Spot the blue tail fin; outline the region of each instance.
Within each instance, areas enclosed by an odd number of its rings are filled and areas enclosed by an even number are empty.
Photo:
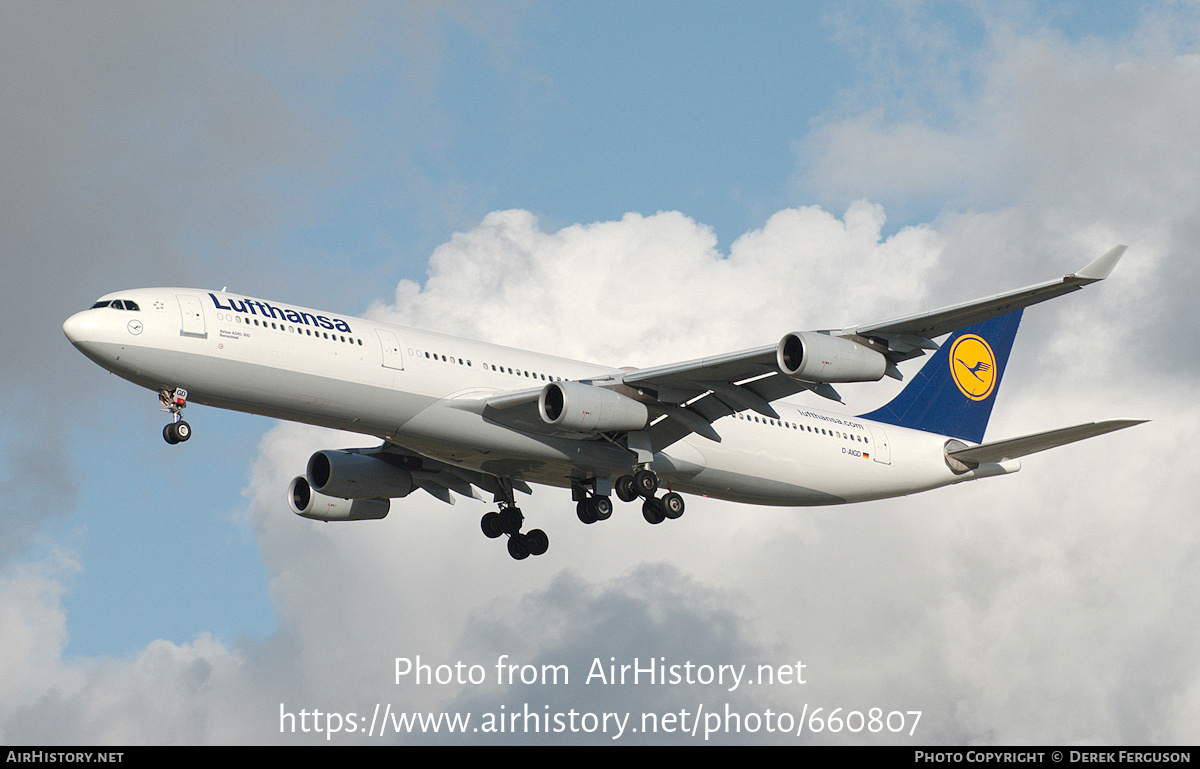
[[[952,334],[897,396],[887,404],[873,412],[860,415],[864,419],[951,436],[976,443],[982,442],[991,411],[1022,315],[1022,309],[987,320]]]

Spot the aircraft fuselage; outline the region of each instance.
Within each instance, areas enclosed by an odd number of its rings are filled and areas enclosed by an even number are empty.
[[[615,373],[614,368],[220,292],[180,288],[157,288],[114,292],[97,303],[121,301],[81,312],[67,320],[63,329],[74,344],[100,366],[154,392],[185,387],[192,402],[374,436],[459,467],[542,484],[567,486],[590,475],[614,477],[629,472],[634,463],[630,450],[588,433],[568,435],[533,425],[521,431],[458,407],[455,403],[544,386],[547,382],[591,380]],[[655,454],[651,467],[672,490],[755,504],[793,506],[843,503],[903,495],[1018,468],[1017,462],[955,474],[944,461],[947,437],[827,412],[790,401],[776,401],[777,420],[745,411],[713,422],[721,443],[693,434]]]

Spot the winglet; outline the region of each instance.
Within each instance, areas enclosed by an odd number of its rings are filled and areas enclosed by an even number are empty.
[[[1074,274],[1076,278],[1090,281],[1097,281],[1106,279],[1127,249],[1126,245],[1118,245]]]

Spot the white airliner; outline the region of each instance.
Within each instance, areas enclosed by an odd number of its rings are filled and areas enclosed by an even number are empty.
[[[1137,424],[1137,419],[1092,423],[980,444],[1023,309],[1106,278],[1126,250],[1119,245],[1075,274],[1019,290],[918,315],[844,329],[787,333],[777,344],[652,368],[618,369],[220,292],[181,288],[145,288],[111,293],[64,323],[64,333],[78,349],[105,369],[156,392],[172,419],[162,431],[168,444],[187,441],[192,429],[180,414],[189,401],[374,436],[384,441],[376,448],[319,451],[288,489],[289,506],[300,516],[329,522],[386,517],[391,501],[420,489],[453,504],[451,492],[480,499],[479,490],[491,493],[499,509],[484,515],[480,524],[487,537],[508,536],[508,552],[517,559],[546,552],[549,538],[539,528],[525,532],[514,492],[531,493],[529,482],[571,488],[578,518],[589,524],[612,515],[611,493],[626,502],[641,498],[644,518],[655,525],[684,513],[683,492],[754,504],[792,506],[838,504],[904,495],[1019,470],[1021,456]],[[858,417],[828,412],[786,398],[804,393],[841,401],[832,384],[903,378],[897,366],[930,350],[936,353],[889,404]]]

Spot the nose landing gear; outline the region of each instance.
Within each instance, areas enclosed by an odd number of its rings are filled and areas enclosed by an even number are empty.
[[[167,424],[163,430],[163,436],[166,442],[173,445],[187,440],[191,437],[192,431],[190,426],[187,422],[182,420],[181,411],[186,405],[187,391],[181,387],[173,390],[159,390],[160,403],[164,406],[161,410],[172,414],[172,422]]]

